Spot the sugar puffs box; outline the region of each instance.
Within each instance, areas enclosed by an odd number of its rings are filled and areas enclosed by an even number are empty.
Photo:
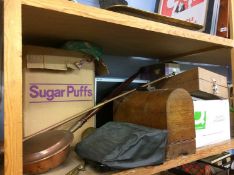
[[[51,126],[67,119],[76,114],[77,114],[94,105],[94,62],[84,54],[77,52],[69,51],[58,49],[48,48],[33,46],[25,46],[23,49],[23,91],[23,100],[24,136],[29,136]],[[94,126],[95,119],[91,118],[76,134],[76,136],[79,141],[81,131],[88,127]],[[65,125],[61,126],[62,129],[67,129],[76,123],[77,119]]]

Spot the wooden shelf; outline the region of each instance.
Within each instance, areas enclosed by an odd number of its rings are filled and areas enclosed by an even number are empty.
[[[185,164],[204,158],[221,153],[224,151],[226,151],[234,148],[234,139],[230,139],[232,140],[225,142],[208,146],[201,148],[196,151],[196,154],[194,154],[186,156],[182,156],[172,160],[166,162],[162,165],[158,166],[152,166],[140,168],[138,168],[117,173],[114,174],[117,175],[144,175],[142,174],[152,175],[156,173],[170,169]]]
[[[85,171],[80,172],[81,175],[111,175],[109,174],[116,175],[153,175],[153,174],[168,170],[169,169],[174,168],[181,165],[195,161],[209,156],[218,154],[231,149],[234,148],[234,139],[232,139],[232,140],[213,145],[204,147],[196,151],[196,154],[194,154],[186,156],[182,156],[177,158],[173,160],[167,161],[164,164],[156,166],[151,166],[140,168],[131,169],[118,172],[106,172],[104,173],[96,170],[89,166],[86,166]],[[69,156],[69,157],[64,164],[55,169],[44,174],[42,175],[50,175],[65,174],[78,165],[82,163],[73,151]]]
[[[178,55],[176,59],[173,60],[182,61],[192,62],[199,63],[206,63],[219,65],[223,65],[223,66],[227,65],[231,65],[231,49],[227,48],[224,48],[220,49],[216,49],[202,52],[194,53],[189,54],[181,56],[180,58]]]
[[[35,44],[53,46],[59,46],[67,40],[85,40],[93,42],[103,47],[105,54],[121,55],[128,56],[139,56],[157,58],[164,60],[172,59],[173,58],[207,63],[226,64],[230,64],[230,58],[232,58],[232,69],[234,69],[234,40],[219,37],[167,25],[100,9],[86,6],[63,0],[50,1],[46,0],[8,0],[2,2],[4,8],[0,10],[4,12],[3,19],[3,23],[1,30],[4,46],[3,54],[4,62],[4,129],[5,137],[4,143],[5,155],[4,174],[22,174],[23,170],[22,153],[22,130],[23,126],[22,115],[22,98],[23,94],[22,87],[22,80],[23,76],[22,72],[22,42],[26,44]],[[221,144],[214,145],[197,150],[196,154],[192,155],[184,156],[166,162],[162,165],[139,168],[112,173],[118,175],[132,175],[153,174],[212,155],[234,148],[234,140],[229,141]],[[232,17],[231,26],[231,33],[233,37],[233,27],[234,23]],[[234,10],[234,3],[231,1],[232,14]],[[4,28],[4,33],[3,35],[2,28]]]
[[[224,50],[228,53],[230,49],[234,44],[233,40],[223,38],[181,28],[142,19],[101,9],[96,8],[70,2],[63,0],[56,0],[56,2],[45,0],[22,0],[23,5],[22,10],[22,21],[23,41],[28,44],[34,44],[53,45],[58,46],[68,40],[75,40],[75,39],[92,41],[103,47],[106,54],[122,55],[129,56],[139,56],[166,59],[204,51],[222,48],[229,48]],[[214,56],[219,60],[229,60],[228,54],[223,55],[220,59],[216,54],[212,55],[206,54],[209,60],[204,59],[203,62],[209,62],[214,59]]]

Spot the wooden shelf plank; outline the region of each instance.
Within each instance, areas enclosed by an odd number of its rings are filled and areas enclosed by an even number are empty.
[[[3,14],[4,20],[4,32],[3,36],[4,48],[3,52],[4,64],[4,84],[4,134],[4,174],[9,175],[19,175],[23,173],[22,146],[22,88],[22,46],[21,23],[21,0],[9,0],[3,2],[4,16]]]
[[[223,48],[221,49],[216,49],[192,54],[174,58],[173,60],[182,61],[192,62],[197,63],[206,63],[220,65],[226,66],[227,65],[231,65],[231,49],[229,48]]]
[[[162,58],[191,52],[195,50],[203,50],[207,48],[218,47],[226,47],[230,48],[234,46],[234,41],[232,40],[206,34],[160,23],[146,20],[130,16],[109,11],[62,0],[58,0],[55,2],[44,0],[22,0],[23,5],[22,9],[23,29],[23,41],[28,44],[56,45],[57,46],[67,40],[86,40],[94,42],[103,47],[106,54],[122,55],[129,56],[138,56],[158,58]]]
[[[144,175],[142,174],[152,175],[156,173],[164,171],[178,166],[192,162],[203,158],[218,154],[223,152],[234,148],[234,139],[232,139],[232,140],[209,146],[207,146],[197,150],[195,154],[190,155],[186,156],[182,156],[172,160],[166,162],[162,165],[156,166],[152,166],[140,168],[132,169],[129,170],[116,173],[113,174],[116,175]]]
[[[163,165],[153,166],[138,168],[127,170],[116,172],[104,172],[106,173],[97,170],[90,166],[89,165],[85,167],[85,171],[80,172],[81,175],[134,175],[153,175],[153,174],[168,170],[169,169],[185,164],[204,158],[209,157],[209,156],[218,154],[231,149],[234,148],[234,139],[232,139],[232,140],[209,146],[207,146],[197,150],[195,154],[186,156],[182,156],[172,160],[168,161],[166,161]],[[81,164],[81,159],[78,158],[76,154],[72,151],[65,163],[60,166],[57,168],[42,175],[51,175],[64,174],[68,172],[78,165]]]

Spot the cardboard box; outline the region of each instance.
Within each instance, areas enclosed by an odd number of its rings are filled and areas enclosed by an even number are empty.
[[[197,100],[199,101],[194,101],[194,116],[195,120],[196,138],[196,147],[201,147],[231,139],[230,138],[230,125],[229,108],[229,104],[228,100]]]
[[[23,50],[24,57],[23,72],[23,86],[24,90],[23,97],[24,136],[29,136],[35,133],[71,117],[72,116],[83,111],[88,108],[91,108],[94,104],[94,63],[85,55],[81,53],[57,49],[29,46],[25,46]],[[79,140],[81,132],[88,127],[94,126],[95,120],[93,117],[75,134],[76,140]],[[77,120],[77,119],[59,128],[66,129],[71,127]]]

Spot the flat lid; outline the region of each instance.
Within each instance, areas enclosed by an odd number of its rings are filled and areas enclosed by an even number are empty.
[[[38,135],[25,141],[23,144],[23,153],[24,157],[23,158],[24,164],[26,164],[42,160],[52,156],[62,150],[68,146],[69,146],[73,139],[73,135],[71,132],[63,130],[53,130]]]

